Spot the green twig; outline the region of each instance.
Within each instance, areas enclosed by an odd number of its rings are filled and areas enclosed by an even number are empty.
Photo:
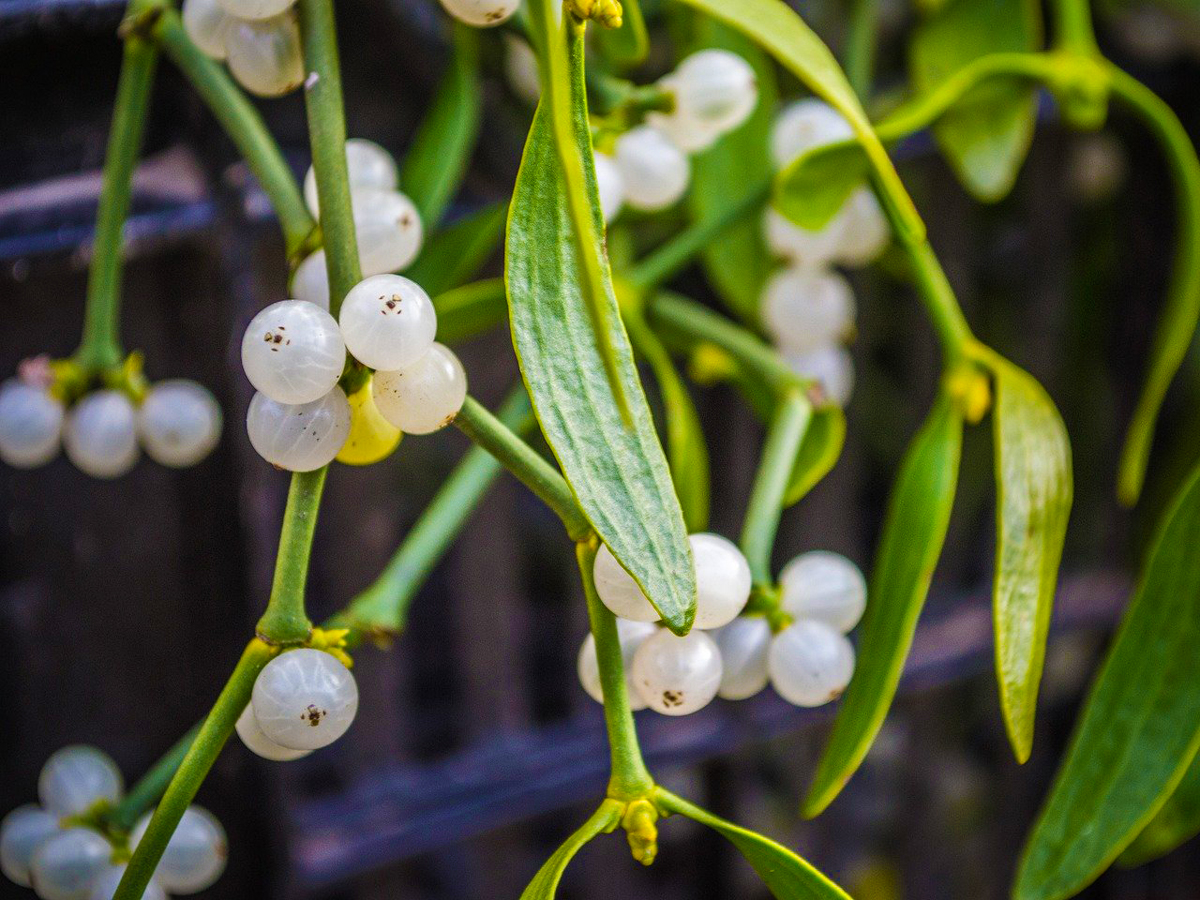
[[[945,356],[945,367],[949,368],[966,355],[975,342],[967,322],[952,288],[938,259],[929,242],[926,238],[918,242],[904,244],[913,271],[915,284],[939,337]]]
[[[873,73],[879,0],[852,0],[845,45],[845,70],[847,78],[853,90],[864,103],[869,99],[871,83]]]
[[[272,644],[303,643],[310,636],[312,625],[305,611],[305,593],[309,562],[319,506],[328,466],[312,472],[294,473],[291,479],[281,532],[271,593],[267,607],[256,628],[259,637]]]
[[[131,830],[143,814],[158,802],[193,744],[201,726],[197,725],[191,729],[170,748],[136,783],[113,809],[109,816],[113,824],[124,830]]]
[[[1094,56],[1099,54],[1093,27],[1089,0],[1055,0],[1050,4],[1055,26],[1055,46],[1060,49],[1088,56]]]

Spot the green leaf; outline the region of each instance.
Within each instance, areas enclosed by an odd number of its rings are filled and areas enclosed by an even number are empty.
[[[795,460],[784,500],[786,507],[795,504],[829,473],[839,458],[845,440],[846,424],[844,412],[838,406],[826,406],[815,409]]]
[[[859,101],[830,50],[795,11],[781,0],[741,0],[733,4],[726,0],[681,0],[745,34],[769,52],[812,91],[839,111],[849,122],[866,154],[875,173],[883,202],[890,207],[905,238],[918,242],[924,239],[924,225],[885,150],[875,133]]]
[[[568,864],[581,848],[600,834],[610,832],[617,826],[621,813],[621,804],[613,800],[605,800],[594,814],[564,842],[538,871],[521,896],[520,900],[553,900],[559,883]]]
[[[1192,761],[1178,786],[1151,820],[1119,857],[1117,861],[1118,865],[1128,868],[1138,866],[1166,855],[1200,832],[1200,756],[1196,756]]]
[[[564,474],[598,536],[637,581],[673,632],[686,632],[693,621],[696,593],[693,566],[680,507],[663,450],[659,443],[606,267],[602,283],[609,342],[616,355],[616,370],[629,407],[628,423],[610,386],[581,281],[581,268],[563,174],[545,104],[535,115],[514,191],[507,236],[506,275],[514,346],[539,422]],[[582,42],[571,42],[572,88],[576,95],[574,134],[581,150],[596,235],[602,234],[582,80]]]
[[[810,864],[787,848],[761,835],[723,819],[683,799],[660,788],[656,800],[665,809],[692,819],[716,831],[732,843],[759,875],[776,900],[850,900],[849,895]]]
[[[774,68],[768,57],[753,43],[739,33],[708,18],[697,20],[697,49],[709,47],[734,51],[755,69],[758,87],[758,106],[744,124],[721,138],[712,148],[692,158],[692,185],[688,195],[691,214],[696,221],[719,217],[744,198],[746,185],[768,182],[772,174],[769,146],[769,135],[778,96]],[[707,279],[727,306],[745,320],[757,322],[762,289],[774,266],[763,236],[761,217],[757,215],[724,230],[719,239],[709,242],[701,255]],[[736,170],[738,178],[728,177]]]
[[[618,70],[630,69],[644,62],[649,50],[649,37],[640,6],[639,0],[622,0],[623,21],[621,27],[616,29],[600,27],[595,28],[596,43],[600,54]]]
[[[454,28],[454,50],[450,63],[426,116],[418,130],[403,165],[401,187],[413,200],[427,229],[435,227],[464,177],[480,127],[482,107],[482,90],[479,73],[479,30],[456,22]]]
[[[861,625],[857,668],[844,696],[828,742],[802,809],[806,816],[814,816],[828,806],[861,763],[880,728],[895,693],[946,534],[956,487],[963,431],[963,417],[951,401],[943,395],[936,404],[906,453],[891,497],[870,582],[867,608]]]
[[[934,127],[935,136],[963,185],[974,197],[985,202],[996,202],[1009,192],[1032,141],[1036,112],[1036,90],[1026,79],[995,77],[969,91]],[[952,0],[916,28],[909,51],[914,86],[920,93],[939,85],[970,62],[989,53],[1033,51],[1041,47],[1041,14],[1037,0]]]
[[[494,278],[472,283],[434,296],[433,301],[437,316],[437,336],[444,344],[455,344],[488,331],[504,320],[507,309],[505,287],[502,278]]]
[[[1154,542],[1137,591],[1092,688],[1056,780],[1025,848],[1014,894],[1018,900],[1057,900],[1076,894],[1103,872],[1158,812],[1183,777],[1200,744],[1200,567],[1195,538],[1200,532],[1200,472],[1193,472],[1162,524]]]
[[[997,538],[994,604],[997,672],[1005,724],[1018,761],[1027,761],[1032,747],[1036,702],[1060,561],[1073,493],[1070,444],[1063,421],[1049,396],[1034,378],[1003,359],[992,363],[996,395],[993,417],[997,495]]]
[[[507,206],[501,202],[484,207],[439,230],[427,239],[417,259],[403,272],[407,277],[418,282],[432,297],[463,284],[471,278],[495,251],[503,235],[507,214]]]
[[[869,162],[860,144],[854,141],[845,141],[814,148],[794,160],[777,174],[774,184],[773,204],[779,212],[801,227],[813,231],[823,228],[843,206],[853,192],[863,184],[869,172]]]

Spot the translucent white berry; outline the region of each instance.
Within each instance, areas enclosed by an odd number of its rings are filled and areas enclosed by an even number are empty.
[[[212,393],[195,381],[176,379],[156,383],[147,394],[138,410],[138,428],[144,449],[151,458],[163,465],[175,467],[188,467],[197,464],[215,448],[219,440],[222,426],[222,413]]]
[[[605,223],[610,222],[616,217],[624,203],[624,187],[620,172],[614,159],[607,154],[596,152],[594,156],[595,173],[597,184],[600,207]]]
[[[310,755],[310,750],[294,750],[275,743],[266,736],[258,724],[251,706],[247,705],[234,726],[240,738],[247,748],[260,757],[273,761],[292,761]]]
[[[299,264],[293,276],[292,293],[296,299],[312,303],[322,309],[328,311],[330,302],[328,275],[325,253],[323,249],[319,249],[308,256]]]
[[[837,215],[841,220],[841,235],[836,255],[836,261],[850,267],[859,267],[867,265],[877,259],[889,243],[891,236],[890,226],[872,189],[864,186],[856,190],[846,202]]]
[[[690,177],[690,164],[686,155],[659,131],[648,125],[634,127],[616,140],[615,159],[624,186],[626,203],[633,208],[644,211],[654,211],[670,206],[682,197],[687,188]]]
[[[64,830],[42,842],[35,852],[30,867],[30,881],[37,895],[44,900],[87,900],[94,878],[110,865],[113,848],[105,838],[91,829],[75,827]]]
[[[191,894],[203,890],[216,882],[225,868],[227,853],[226,835],[219,821],[209,812],[201,807],[192,805],[186,809],[168,843],[155,872],[155,878],[162,888],[173,894]],[[152,817],[149,813],[141,818],[130,835],[130,848],[135,849],[144,835]]]
[[[852,288],[845,278],[832,270],[803,266],[793,266],[778,271],[769,279],[764,287],[760,312],[764,328],[781,350],[804,351],[844,341],[852,331],[855,314],[855,303]]]
[[[100,871],[93,880],[86,900],[112,900],[126,869],[126,865],[109,865]],[[167,900],[167,895],[162,886],[155,877],[150,880],[141,896],[143,900]]]
[[[14,378],[0,384],[0,459],[12,466],[20,468],[33,468],[47,463],[58,453],[64,418],[63,405],[43,389]]]
[[[772,158],[778,168],[783,168],[795,159],[813,148],[842,141],[853,137],[853,130],[847,120],[835,109],[823,101],[812,97],[789,104],[778,116],[773,124],[770,140]]]
[[[805,707],[819,706],[837,698],[845,690],[853,674],[855,663],[854,649],[846,637],[825,623],[812,620],[799,620],[774,637],[770,645],[768,663],[771,684],[779,695],[792,704]]]
[[[398,184],[398,170],[395,160],[389,152],[377,143],[362,138],[351,138],[345,141],[346,156],[349,184],[352,194],[358,189],[371,189],[394,190]],[[314,216],[319,215],[319,201],[315,170],[310,166],[306,175],[303,189],[306,203]]]
[[[636,711],[645,708],[645,703],[633,684],[631,667],[633,657],[640,644],[659,629],[652,623],[636,622],[617,618],[616,622],[626,677],[626,684],[631,708]],[[577,667],[578,677],[586,693],[596,701],[602,703],[603,699],[594,635],[589,634],[585,639],[578,654]]]
[[[46,840],[59,832],[58,818],[34,804],[26,804],[8,813],[0,824],[0,870],[9,880],[23,887],[28,887],[31,861],[37,848]]]
[[[699,153],[711,147],[721,136],[721,132],[705,123],[681,116],[677,111],[669,113],[653,111],[647,114],[645,119],[646,123],[666,136],[674,145],[687,154]],[[659,81],[662,86],[667,86],[671,75]]]
[[[839,554],[826,551],[813,551],[801,555],[790,561],[780,573],[781,603],[783,609],[797,619],[810,619],[820,621],[842,633],[852,630],[864,614],[867,597],[867,586],[862,573],[854,563]]]
[[[497,25],[510,18],[519,6],[519,0],[441,0],[443,6],[450,15],[469,25],[480,27],[489,27]]]
[[[256,452],[268,462],[283,469],[296,472],[313,471],[329,463],[334,459],[349,435],[351,424],[351,411],[347,398],[340,387],[335,387],[325,396],[306,404],[291,405],[279,403],[258,392],[252,399],[247,414],[247,429],[250,441]]]
[[[273,18],[255,21],[232,18],[225,33],[225,44],[227,64],[233,77],[250,92],[265,97],[278,97],[293,91],[303,83],[305,75],[298,24],[291,10]]]
[[[767,246],[775,255],[797,264],[816,266],[824,265],[837,257],[843,245],[843,230],[846,220],[837,214],[820,230],[809,230],[796,225],[770,206],[764,216],[764,231]]]
[[[507,33],[504,36],[505,50],[504,69],[509,85],[518,96],[531,105],[537,105],[541,90],[537,57],[527,41]]]
[[[284,404],[305,404],[325,396],[337,383],[343,373],[346,349],[337,323],[327,311],[307,301],[285,300],[270,305],[257,314],[248,325],[242,341],[241,354],[243,368],[252,385],[268,397]]]
[[[635,652],[632,665],[632,675],[637,690],[648,707],[666,715],[684,715],[692,713],[707,705],[716,695],[722,679],[722,659],[716,644],[706,632],[695,630],[680,638],[663,628],[647,638]]]
[[[720,651],[723,669],[718,695],[724,699],[735,700],[746,699],[760,692],[768,683],[767,658],[772,636],[770,626],[762,616],[740,616],[711,634]]]
[[[739,126],[752,112],[757,102],[757,83],[755,71],[743,58],[734,53],[718,49],[706,49],[692,54],[684,59],[669,78],[665,86],[675,94],[675,116],[684,121],[690,121],[719,133],[727,132]]]
[[[71,745],[59,749],[48,758],[39,775],[38,792],[42,806],[50,813],[62,817],[80,814],[101,799],[115,802],[120,798],[124,781],[116,764],[108,755],[93,747],[82,745]]]
[[[398,191],[361,188],[352,192],[352,205],[361,269],[366,276],[391,272],[405,268],[417,257],[423,242],[423,227],[417,207],[408,196]]]
[[[184,0],[182,7],[182,21],[185,32],[195,45],[204,53],[210,57],[219,60],[224,60],[226,56],[225,35],[230,23],[229,17],[218,0]]]
[[[217,0],[226,13],[238,19],[247,20],[256,20],[269,19],[279,15],[289,9],[295,4],[296,0]]]
[[[413,364],[399,371],[377,371],[373,383],[373,395],[376,407],[385,418],[403,432],[414,434],[431,433],[449,424],[461,409],[467,393],[467,376],[461,363],[452,350],[435,342],[428,352]]]
[[[397,370],[413,365],[427,353],[433,344],[437,326],[436,311],[427,293],[416,283],[400,275],[382,274],[366,278],[353,287],[346,296],[340,308],[339,323],[345,346],[354,357],[372,369]]]
[[[698,533],[689,536],[695,567],[697,590],[697,602],[694,627],[702,629],[718,628],[732,621],[746,605],[751,591],[752,580],[748,562],[738,547],[722,536],[710,533]]]
[[[283,653],[267,664],[254,683],[251,702],[255,717],[264,734],[274,743],[297,750],[311,750],[326,746],[344,734],[354,719],[358,704],[358,691],[353,675],[342,663],[324,651],[304,648]]]
[[[114,390],[99,390],[85,397],[72,408],[67,416],[63,433],[63,443],[67,456],[78,469],[96,478],[109,479],[123,475],[133,468],[139,457],[135,406],[124,393]]]
[[[839,406],[846,406],[853,392],[854,380],[853,362],[849,353],[841,347],[825,346],[809,351],[784,353],[785,360],[795,372],[803,377],[815,380],[821,387],[829,401]]]
[[[639,622],[657,622],[661,617],[649,602],[632,576],[624,569],[605,545],[601,545],[594,561],[593,576],[597,594],[606,607],[618,617]]]

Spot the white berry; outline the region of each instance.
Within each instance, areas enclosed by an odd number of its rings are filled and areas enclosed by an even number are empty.
[[[669,113],[650,111],[645,118],[646,124],[663,134],[680,150],[687,154],[694,154],[704,151],[713,145],[721,135],[719,131],[708,126],[704,123],[684,118],[675,112]],[[670,75],[659,83],[665,86]]]
[[[144,449],[151,458],[163,465],[175,467],[188,467],[197,464],[215,448],[219,440],[222,426],[222,413],[214,397],[206,388],[190,380],[176,379],[156,383],[146,395],[138,411],[138,428]]]
[[[399,371],[376,371],[372,389],[376,407],[386,420],[404,432],[415,434],[429,434],[451,423],[462,407],[467,391],[467,376],[459,359],[450,349],[439,343],[434,343],[427,353],[413,364]]]
[[[235,79],[250,92],[263,97],[278,97],[293,91],[304,82],[305,73],[298,24],[290,10],[274,18],[252,21],[232,18],[225,32],[225,46],[228,66]]]
[[[793,266],[776,272],[764,286],[761,309],[762,324],[779,348],[791,351],[805,351],[844,341],[852,331],[855,314],[855,303],[852,288],[844,277],[832,270],[801,266]]]
[[[305,404],[325,396],[338,382],[345,366],[345,346],[337,323],[327,311],[307,301],[287,300],[269,305],[252,319],[243,337],[241,352],[242,364],[248,379],[257,390],[280,403]]]
[[[771,684],[779,695],[792,704],[805,707],[820,706],[837,698],[845,690],[853,674],[855,663],[854,649],[846,637],[825,623],[812,620],[799,620],[772,639],[768,655],[768,664]]]
[[[109,865],[102,870],[93,879],[87,900],[111,900],[114,896],[126,869],[126,865]],[[167,900],[167,895],[162,886],[155,877],[148,882],[141,896],[142,900]]]
[[[686,155],[659,131],[647,124],[631,129],[616,140],[615,159],[624,186],[626,203],[633,208],[644,211],[652,211],[666,208],[680,199],[686,191],[690,177],[690,164]]]
[[[768,207],[764,217],[764,229],[766,244],[773,254],[796,264],[819,266],[830,262],[838,256],[843,244],[843,230],[846,220],[836,214],[823,228],[814,231],[796,225],[773,208]]]
[[[111,863],[112,847],[106,839],[97,832],[87,828],[75,827],[63,831],[41,843],[34,854],[30,868],[30,880],[37,895],[44,900],[87,900],[93,880]]]
[[[184,29],[190,39],[203,53],[216,60],[226,59],[225,36],[230,23],[229,17],[218,0],[183,0],[182,9],[182,21]]]
[[[705,49],[687,56],[667,80],[665,86],[675,94],[674,116],[682,121],[694,123],[699,127],[724,134],[742,124],[752,112],[757,102],[757,84],[755,71],[743,58],[734,53],[718,49]]]
[[[362,138],[352,138],[345,141],[348,182],[352,194],[359,189],[371,189],[394,190],[398,184],[398,170],[395,160],[389,152],[377,143]],[[314,216],[319,216],[318,191],[315,170],[310,166],[305,177],[303,190],[306,204]]]
[[[489,27],[498,25],[511,17],[519,6],[519,0],[441,0],[443,6],[450,15],[467,24],[478,27]]]
[[[842,231],[835,259],[848,267],[859,267],[867,265],[877,259],[889,243],[891,235],[890,226],[873,191],[865,186],[856,190],[846,202],[838,213]]]
[[[631,708],[636,711],[645,708],[645,703],[633,684],[631,667],[633,657],[642,642],[659,630],[655,624],[617,619],[616,621],[626,680],[627,691]],[[585,639],[579,651],[577,662],[577,672],[582,686],[587,694],[597,702],[602,703],[603,697],[594,636],[590,633]]]
[[[283,653],[267,664],[254,683],[251,702],[257,722],[269,740],[282,746],[300,750],[311,750],[326,746],[344,734],[354,719],[358,704],[358,690],[353,676],[343,663],[324,651],[304,648]]]
[[[632,665],[632,676],[638,692],[649,708],[667,715],[686,715],[701,709],[716,696],[722,677],[722,664],[720,652],[711,637],[703,631],[695,630],[680,638],[663,628],[642,643],[635,653]]]
[[[85,397],[74,406],[67,416],[63,433],[63,443],[67,456],[78,469],[96,478],[111,479],[124,475],[134,467],[139,457],[135,406],[124,393],[114,390],[99,390]]]
[[[847,120],[835,109],[823,101],[813,98],[809,98],[789,104],[779,115],[773,124],[770,140],[771,153],[776,167],[782,168],[808,151],[818,147],[852,138],[853,130]]]
[[[853,391],[854,381],[854,371],[852,359],[847,351],[839,347],[828,345],[810,351],[798,352],[784,352],[784,359],[795,372],[801,376],[816,381],[821,387],[829,401],[839,406],[846,406]]]
[[[58,453],[65,414],[63,405],[43,389],[14,378],[0,384],[0,459],[12,466],[20,468],[33,468],[49,462]]]
[[[418,284],[400,275],[382,274],[367,278],[355,285],[346,296],[340,308],[339,323],[346,348],[359,361],[372,368],[384,370],[398,370],[413,365],[427,353],[434,342],[437,326],[436,312],[428,295]]]
[[[619,212],[624,203],[624,187],[621,174],[614,159],[605,153],[594,152],[594,162],[599,201],[603,218],[606,223],[612,221]]]
[[[71,745],[60,749],[48,758],[39,775],[38,792],[42,806],[49,812],[60,817],[81,814],[101,799],[114,803],[120,798],[124,781],[116,764],[108,755],[93,747],[84,745]]]
[[[689,536],[695,567],[697,591],[697,601],[694,627],[702,629],[718,628],[732,621],[746,605],[751,591],[752,580],[748,562],[738,547],[726,538],[712,533],[697,533]]]
[[[720,651],[723,669],[718,695],[724,699],[735,700],[746,699],[760,692],[768,682],[767,659],[772,636],[770,626],[762,616],[740,616],[723,627],[711,633]]]
[[[242,20],[257,20],[268,19],[279,15],[289,9],[295,4],[296,0],[216,0],[229,15]]]
[[[59,832],[58,817],[33,804],[26,804],[15,809],[6,815],[0,825],[0,870],[9,880],[23,887],[28,887],[31,861],[39,845]]]
[[[246,747],[260,757],[273,761],[292,761],[310,755],[310,750],[294,750],[275,743],[267,737],[258,724],[251,706],[247,705],[236,722],[236,731]]]
[[[323,397],[306,404],[291,405],[279,403],[258,392],[252,399],[247,414],[247,429],[250,441],[256,452],[271,464],[293,472],[313,471],[333,461],[349,436],[351,424],[351,411],[347,398],[340,387],[335,387]]]
[[[824,623],[844,634],[852,630],[861,618],[866,607],[867,589],[865,579],[856,565],[841,555],[826,551],[813,551],[797,557],[788,563],[780,573],[781,603],[783,609],[797,619],[813,619]]]
[[[404,269],[417,257],[423,242],[423,227],[417,207],[408,196],[398,191],[361,188],[352,192],[352,207],[361,268],[365,277]]]
[[[330,301],[327,264],[324,249],[318,249],[308,256],[299,264],[294,274],[292,284],[292,293],[297,300],[309,302],[328,312]]]
[[[191,894],[203,890],[216,882],[225,868],[227,853],[226,835],[219,821],[207,810],[194,805],[187,808],[170,838],[155,872],[155,878],[164,889],[174,894]],[[149,812],[139,820],[130,835],[130,848],[135,849],[144,835],[152,817]]]
[[[597,594],[605,606],[618,617],[639,622],[657,622],[661,617],[645,596],[635,580],[618,562],[606,545],[601,545],[593,563],[593,576]]]

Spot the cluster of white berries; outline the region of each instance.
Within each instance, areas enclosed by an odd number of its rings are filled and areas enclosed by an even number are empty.
[[[852,392],[854,379],[853,363],[843,344],[852,336],[855,311],[854,295],[848,282],[833,267],[837,265],[853,268],[870,264],[885,248],[890,238],[890,228],[871,189],[865,185],[858,187],[825,227],[814,232],[797,226],[771,207],[766,212],[765,231],[768,247],[786,263],[765,285],[761,302],[762,324],[797,374],[819,381],[831,402],[845,406]],[[814,98],[793,102],[780,113],[773,126],[770,148],[775,167],[782,168],[811,149],[853,138],[853,131],[844,117],[829,105]]]
[[[665,715],[686,715],[701,709],[718,696],[733,700],[751,698],[770,682],[780,696],[797,706],[819,706],[840,696],[854,672],[854,649],[845,635],[857,623],[866,605],[866,587],[860,571],[844,557],[821,551],[804,554],[787,565],[780,576],[781,609],[792,622],[775,634],[765,616],[743,613],[752,588],[750,568],[737,546],[717,535],[704,533],[689,536],[695,563],[698,595],[694,628],[683,638],[656,624],[659,616],[633,579],[605,547],[597,555],[593,571],[598,597],[615,614],[632,709],[650,708]],[[594,638],[589,634],[578,653],[578,674],[584,690],[599,703],[603,700]]]
[[[358,693],[355,679],[345,664],[329,652],[311,648],[301,648],[282,653],[265,666],[255,681],[250,702],[237,721],[236,730],[243,743],[255,754],[272,761],[289,761],[301,758],[341,737],[352,724],[358,705]]]
[[[0,824],[0,870],[15,884],[32,888],[41,900],[111,900],[124,872],[127,859],[145,833],[151,814],[142,817],[128,836],[103,832],[90,817],[101,806],[115,804],[121,797],[124,781],[115,763],[103,752],[88,746],[68,746],[54,753],[44,765],[37,782],[40,805],[28,804],[9,813]],[[173,894],[191,894],[205,889],[217,881],[225,866],[227,849],[224,830],[214,816],[198,806],[188,807],[166,848],[144,896],[150,900],[166,900],[168,890]]]
[[[294,7],[296,0],[183,0],[182,15],[184,28],[190,39],[204,53],[217,61],[225,61],[233,77],[248,91],[261,97],[279,97],[297,89],[306,79],[298,23]]]
[[[0,459],[17,468],[35,468],[50,462],[63,447],[69,459],[82,471],[96,478],[111,479],[128,473],[138,461],[140,448],[161,465],[178,468],[194,466],[210,453],[219,441],[222,424],[221,409],[209,391],[191,380],[173,379],[154,384],[138,402],[119,389],[102,389],[83,396],[69,410],[51,391],[48,380],[36,377],[17,377],[0,384]]]

